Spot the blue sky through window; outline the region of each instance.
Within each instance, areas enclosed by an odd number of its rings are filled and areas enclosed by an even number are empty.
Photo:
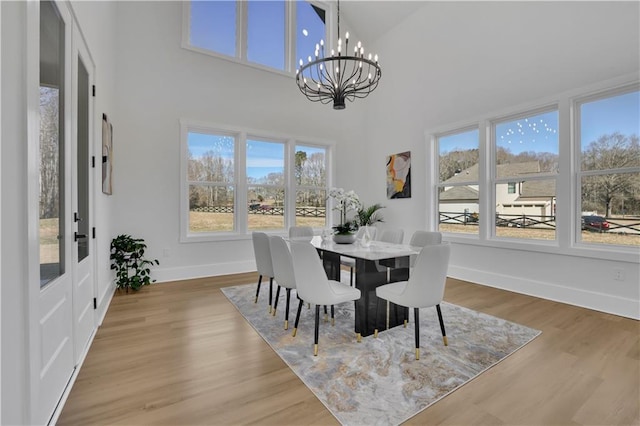
[[[624,135],[629,136],[633,135],[640,136],[640,92],[636,91],[621,95],[582,104],[581,109],[581,143],[583,148],[600,137],[605,134],[610,134],[616,131]]]
[[[271,173],[279,173],[284,174],[284,144],[259,141],[255,140],[247,140],[247,159],[246,165],[248,177],[258,179],[265,178]]]

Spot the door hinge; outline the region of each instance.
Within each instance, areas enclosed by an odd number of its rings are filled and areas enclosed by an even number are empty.
[[[94,85],[92,85],[92,96],[95,97],[96,95],[96,86]]]
[[[95,298],[93,298],[93,302],[94,310],[97,309],[97,299]]]
[[[94,226],[92,229],[92,238],[95,239],[96,237],[96,229]]]

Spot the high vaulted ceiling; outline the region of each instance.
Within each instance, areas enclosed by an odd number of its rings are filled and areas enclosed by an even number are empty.
[[[367,43],[371,43],[390,30],[410,15],[419,9],[428,5],[428,1],[376,0],[342,0],[340,3],[340,9],[341,17],[345,19],[353,29],[357,36]]]

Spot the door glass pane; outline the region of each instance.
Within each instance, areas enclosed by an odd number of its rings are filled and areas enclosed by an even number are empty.
[[[78,63],[78,98],[77,149],[77,214],[75,218],[77,224],[78,234],[86,238],[78,238],[78,262],[87,257],[89,252],[89,180],[89,75],[80,57]]]
[[[39,138],[40,158],[40,200],[39,204],[40,280],[42,286],[64,273],[64,213],[64,77],[64,30],[64,24],[53,2],[43,1],[40,8],[40,134]]]
[[[230,56],[236,56],[236,1],[190,1],[190,45]]]
[[[247,49],[247,60],[274,68],[284,70],[285,64],[284,54],[285,52],[285,2],[281,0],[279,1],[248,1]]]

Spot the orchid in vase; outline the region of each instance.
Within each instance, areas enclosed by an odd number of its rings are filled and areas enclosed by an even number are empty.
[[[331,188],[329,191],[329,198],[333,198],[335,200],[335,204],[332,209],[340,211],[340,224],[333,226],[335,235],[348,235],[358,230],[358,226],[355,220],[347,220],[347,213],[350,211],[356,211],[362,207],[362,205],[358,196],[353,190],[346,191],[342,188]]]

